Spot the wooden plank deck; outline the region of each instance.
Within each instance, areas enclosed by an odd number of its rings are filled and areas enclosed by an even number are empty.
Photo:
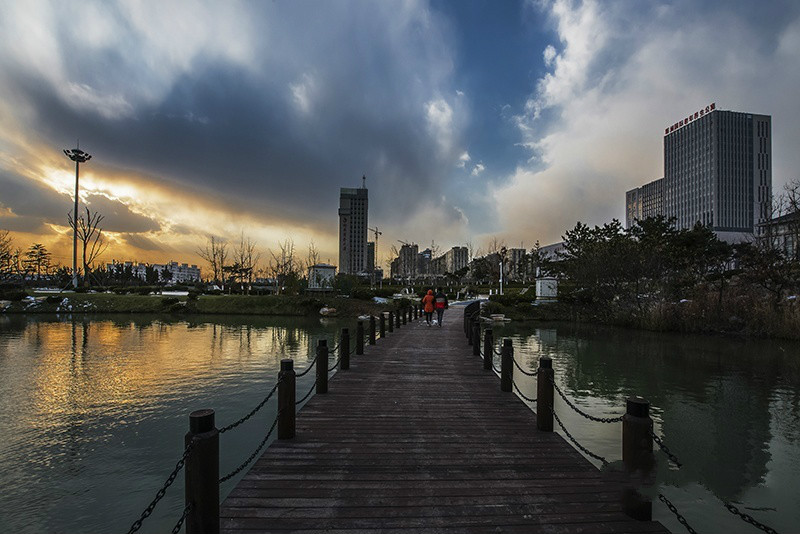
[[[454,306],[446,312],[443,328],[409,323],[351,359],[351,370],[339,372],[330,382],[328,395],[314,395],[297,416],[297,438],[273,443],[225,500],[220,510],[222,531],[229,534],[261,532],[394,533],[552,532],[587,533],[669,532],[658,522],[635,522],[620,511],[618,491],[601,477],[600,472],[557,434],[535,431],[535,415],[513,393],[500,393],[497,375],[483,370],[480,360],[472,355],[462,331],[463,308]]]

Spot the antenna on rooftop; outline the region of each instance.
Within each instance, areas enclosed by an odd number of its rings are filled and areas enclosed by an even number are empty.
[[[362,189],[365,189],[366,187],[365,183],[366,181],[366,177],[364,174],[362,177]]]

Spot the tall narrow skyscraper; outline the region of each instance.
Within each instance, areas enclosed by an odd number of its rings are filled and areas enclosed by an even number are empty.
[[[339,218],[340,226],[339,273],[344,274],[362,274],[367,272],[367,261],[368,195],[364,176],[361,189],[345,188],[340,188],[340,197]]]

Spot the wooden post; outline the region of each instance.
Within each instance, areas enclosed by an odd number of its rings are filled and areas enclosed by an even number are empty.
[[[393,311],[389,311],[388,314],[388,319],[387,323],[388,328],[388,332],[391,333],[394,331],[394,315]]]
[[[293,368],[293,359],[282,359],[280,363],[280,371],[278,375],[279,384],[278,389],[278,439],[291,439],[295,437],[295,430],[296,414],[295,410],[296,394],[296,374]]]
[[[218,534],[220,530],[219,509],[219,433],[215,425],[215,412],[209,408],[191,412],[189,416],[189,431],[186,435],[184,443],[187,448],[193,442],[192,449],[186,460],[185,467],[185,504],[191,507],[185,522],[187,534]]]
[[[480,323],[478,320],[474,320],[472,325],[473,331],[473,338],[472,353],[475,357],[480,355]]]
[[[471,317],[470,317],[466,319],[466,326],[465,328],[467,332],[467,337],[468,345],[472,346],[473,342],[474,330]]]
[[[371,315],[370,318],[369,341],[369,345],[376,345],[376,321],[375,316]]]
[[[626,487],[623,491],[623,510],[628,516],[640,521],[652,521],[652,500],[637,489],[643,484],[648,485],[653,485],[652,476],[655,464],[655,457],[653,453],[653,441],[652,434],[653,422],[649,414],[649,403],[643,397],[629,397],[626,401],[626,412],[623,418],[622,457],[627,471],[633,475],[634,486]]]
[[[407,324],[407,308],[402,308],[400,311],[401,315],[402,315],[401,320],[402,318],[402,324],[405,325]]]
[[[340,343],[339,347],[340,369],[343,370],[348,370],[350,361],[350,342],[349,329],[343,328],[342,330]]]
[[[355,355],[364,355],[364,326],[363,321],[358,321],[357,325],[356,338]]]
[[[327,369],[329,354],[326,339],[320,339],[316,350],[316,393],[321,394],[326,394],[328,390],[328,367]]]
[[[486,370],[490,370],[492,367],[493,353],[494,348],[493,335],[493,329],[486,329],[484,332],[484,351],[483,368]]]
[[[413,307],[413,319],[415,320],[419,318],[419,308],[417,304],[414,304]]]
[[[386,336],[386,320],[385,313],[383,312],[382,311],[379,317],[379,323],[380,331],[379,331],[381,339],[385,338]]]
[[[508,338],[505,338],[501,350],[501,378],[500,376],[501,391],[506,392],[512,392],[513,363],[514,354],[513,349],[512,340]]]
[[[410,324],[413,320],[413,306],[409,306],[407,309],[408,321]]]
[[[544,356],[539,359],[539,367],[537,371],[537,407],[537,429],[541,431],[553,432],[553,415],[551,409],[553,407],[554,393],[553,381],[554,379],[554,371],[552,367],[552,361],[550,357]]]
[[[398,330],[400,328],[401,324],[401,317],[400,319],[401,312],[402,311],[398,310],[397,311],[395,314],[395,326]]]

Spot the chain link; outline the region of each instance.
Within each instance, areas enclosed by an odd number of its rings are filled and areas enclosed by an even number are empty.
[[[182,514],[176,524],[173,528],[171,532],[173,534],[178,534],[180,531],[183,524],[185,520],[192,508],[192,504],[190,502],[184,509]]]
[[[678,459],[670,450],[660,437],[654,433],[651,427],[650,434],[654,441],[659,447],[662,452],[680,469],[683,465]]]
[[[731,513],[737,516],[744,521],[769,534],[777,534],[777,531],[770,527],[761,523],[756,520],[751,516],[745,513],[740,511],[736,506],[729,502],[723,502],[726,509]]]
[[[268,432],[253,453],[241,464],[229,474],[219,479],[219,483],[223,483],[236,475],[249,465],[268,441],[277,424],[280,413],[275,418]]]
[[[570,401],[556,383],[552,377],[549,377],[549,380],[554,387],[554,388],[567,405],[580,415],[592,421],[604,423],[614,423],[623,421],[623,416],[609,418],[597,417],[586,413],[581,410]]]
[[[516,358],[512,358],[512,360],[514,364],[521,373],[527,376],[531,376],[532,377],[537,376],[537,372],[530,372],[523,369],[516,360]]]
[[[318,358],[318,354],[317,354],[308,366],[303,372],[296,374],[296,378],[299,378],[306,375],[314,366]]]
[[[316,382],[315,382],[310,389],[303,398],[295,403],[296,406],[299,405],[307,399],[309,398],[309,397],[316,387]]]
[[[528,397],[523,393],[512,378],[512,384],[516,390],[519,395],[525,400],[533,403],[537,402],[537,399]]]
[[[548,407],[561,428],[569,439],[583,452],[589,456],[601,462],[605,466],[610,463],[603,457],[593,453],[579,443],[571,434],[566,428],[560,419],[557,415],[552,405],[549,405]]]
[[[502,374],[500,369],[496,366],[493,360],[492,360],[491,364],[494,371],[499,374]]]
[[[658,497],[660,501],[662,501],[675,516],[678,520],[686,529],[690,534],[698,534],[688,523],[684,516],[680,514],[676,507],[663,494],[659,493]]]
[[[157,492],[155,497],[152,501],[142,513],[139,519],[134,522],[130,528],[127,534],[132,534],[138,531],[141,527],[143,522],[151,515],[159,501],[165,496],[167,490],[172,484],[183,467],[193,448],[195,441],[193,439],[185,449],[181,457],[176,464],[174,469],[167,478],[163,486]]]
[[[219,433],[222,434],[226,432],[235,428],[241,424],[246,421],[258,412],[270,399],[273,396],[282,380],[282,378],[278,380],[278,381],[267,396],[252,410],[246,415],[241,418],[235,422],[220,429],[219,428]]]
[[[341,360],[341,357],[335,361],[335,362],[332,367],[331,366],[328,370],[329,373],[336,369],[339,364]]]

